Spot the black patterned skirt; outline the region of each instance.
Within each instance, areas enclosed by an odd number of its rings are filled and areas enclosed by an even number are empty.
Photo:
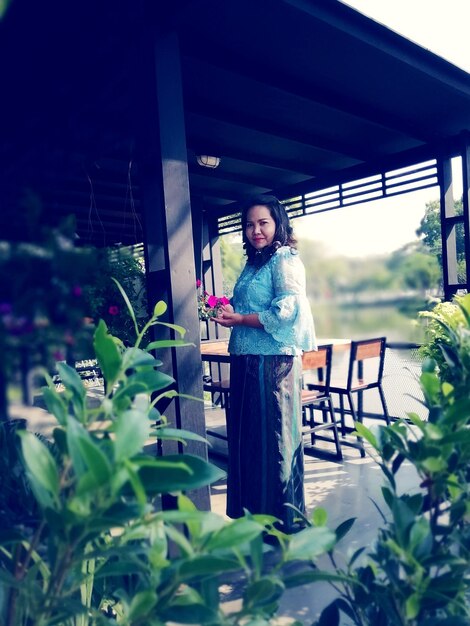
[[[283,523],[282,529],[288,532],[295,529],[294,518],[298,516],[292,508],[285,506],[288,502],[304,512],[304,471],[301,433],[301,357],[282,355],[269,356],[255,355],[231,355],[230,410],[227,427],[228,449],[227,515],[233,518],[242,517],[245,508],[252,513],[261,513],[277,516]]]

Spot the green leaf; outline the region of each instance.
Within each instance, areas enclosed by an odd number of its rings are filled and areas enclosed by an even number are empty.
[[[99,447],[97,443],[93,442],[88,432],[78,423],[74,420],[69,420],[67,427],[67,444],[75,471],[79,477],[84,475],[88,469],[90,476],[81,485],[81,494],[87,490],[103,484],[109,480],[111,476],[111,466],[109,460]]]
[[[115,439],[114,440],[114,456],[116,461],[120,461],[125,458],[130,458],[142,450],[145,443],[150,436],[151,432],[151,426],[145,414],[136,410],[129,410],[121,414],[116,420],[114,424]]]
[[[423,362],[421,367],[421,371],[427,373],[434,374],[436,370],[437,364],[435,360],[429,357],[426,357]]]
[[[421,559],[430,554],[433,544],[433,540],[429,521],[426,518],[422,517],[417,519],[415,523],[411,526],[409,546],[414,555],[421,560]]]
[[[336,534],[329,529],[324,527],[310,527],[303,530],[292,537],[289,544],[286,556],[286,560],[310,560],[332,549],[336,543]]]
[[[183,602],[182,594],[178,594],[170,607],[163,609],[159,617],[165,624],[169,623],[180,624],[216,624],[218,616],[214,609],[202,604],[202,599],[197,603],[192,604]],[[184,590],[184,595],[187,595],[188,590]]]
[[[312,521],[314,525],[319,527],[321,526],[325,526],[327,522],[328,516],[327,512],[324,508],[320,507],[318,507],[314,509],[312,516]]]
[[[75,412],[78,419],[83,420],[86,410],[86,390],[80,377],[76,370],[63,363],[57,363],[57,369],[63,383],[66,388],[72,395],[72,400]]]
[[[397,541],[401,547],[408,547],[409,532],[408,532],[415,519],[415,515],[406,502],[399,498],[394,497],[391,508],[395,525]]]
[[[146,368],[140,368],[128,378],[127,385],[133,385],[137,384],[142,385],[147,392],[150,393],[166,388],[172,385],[175,381],[172,377],[162,372],[158,371],[153,368]]]
[[[420,610],[421,604],[421,598],[420,594],[416,592],[407,598],[405,605],[405,611],[407,619],[414,620],[417,616]]]
[[[244,543],[251,541],[262,533],[264,529],[263,526],[252,520],[240,518],[235,520],[214,534],[207,542],[206,547],[208,551],[218,549],[231,548],[235,548]]]
[[[47,408],[49,412],[53,414],[56,418],[59,424],[63,426],[66,424],[67,418],[67,406],[63,399],[57,391],[48,387],[43,387],[42,390],[43,397]]]
[[[106,324],[103,320],[100,320],[94,334],[94,338],[93,343],[96,356],[104,378],[106,382],[106,390],[111,389],[115,382],[120,371],[122,360],[119,350],[114,341],[112,336],[108,332]]]
[[[176,492],[199,488],[220,480],[226,476],[224,471],[200,458],[193,455],[182,454],[178,455],[166,455],[165,457],[152,459],[147,457],[133,461],[140,465],[139,476],[148,494],[157,495],[155,494]]]
[[[155,305],[154,307],[153,314],[155,317],[159,317],[164,314],[167,310],[167,304],[163,301],[158,301]]]
[[[108,459],[97,444],[90,438],[83,438],[80,442],[81,451],[86,464],[93,475],[97,486],[103,484],[108,481],[111,476],[111,465]]]
[[[86,391],[83,385],[82,380],[76,370],[65,363],[57,362],[57,369],[64,386],[73,391],[78,397],[82,398],[86,395]]]
[[[178,325],[170,323],[164,322],[155,322],[156,325],[164,326],[169,328],[173,330],[178,333],[181,337],[184,337],[186,333],[186,329]]]
[[[221,573],[232,571],[236,571],[240,569],[240,563],[235,559],[207,554],[195,555],[194,557],[184,560],[178,569],[180,577],[186,581],[188,580],[210,576],[214,576]]]
[[[382,485],[381,490],[382,494],[385,501],[387,505],[390,509],[392,509],[395,498],[395,496],[393,492],[387,487]]]
[[[424,429],[426,422],[417,414],[413,412],[409,412],[411,413],[407,413],[407,415],[410,421],[422,431],[424,431]]]
[[[440,391],[440,383],[439,378],[433,373],[422,372],[420,379],[421,385],[428,405],[432,405],[436,404]]]
[[[17,430],[18,434],[21,438],[21,444],[24,461],[30,473],[38,483],[52,495],[55,501],[58,501],[59,489],[59,473],[54,459],[47,447],[34,435],[28,431],[24,430]]]
[[[429,457],[421,462],[422,467],[432,474],[439,473],[443,471],[447,468],[447,463],[443,458],[439,457]]]
[[[157,594],[152,590],[146,590],[135,593],[132,599],[127,617],[129,621],[139,620],[148,615],[157,603]]]
[[[193,502],[186,496],[182,494],[179,494],[177,500],[178,509],[183,512],[187,515],[195,512],[196,508]],[[201,526],[199,520],[190,519],[189,515],[186,523],[189,533],[193,539],[200,536]]]
[[[125,291],[121,285],[118,280],[113,277],[111,277],[115,283],[122,296],[128,310],[131,318],[133,322],[136,333],[136,337],[139,333],[139,330],[134,310],[130,301]]]
[[[244,594],[244,606],[257,608],[269,604],[278,600],[282,595],[285,589],[282,581],[274,577],[266,576],[248,585]]]
[[[438,440],[442,439],[443,435],[443,433],[440,427],[434,424],[428,422],[425,426],[424,431],[425,434],[429,439],[434,440]]]
[[[355,422],[354,426],[356,431],[359,436],[365,439],[376,449],[378,449],[378,443],[376,438],[371,431],[360,422]]]
[[[333,602],[322,611],[320,618],[318,622],[318,626],[339,626],[339,611],[337,606],[335,602]]]
[[[125,350],[122,355],[122,367],[126,370],[130,368],[136,368],[142,366],[149,366],[151,367],[158,366],[158,363],[154,356],[150,354],[146,351],[139,348],[132,347]]]
[[[160,349],[167,348],[178,347],[191,346],[195,347],[195,344],[191,342],[187,342],[183,340],[175,340],[170,339],[166,340],[157,340],[152,342],[147,345],[146,349],[147,351]]]
[[[94,578],[98,580],[103,578],[128,576],[135,575],[145,575],[147,567],[145,563],[141,563],[134,559],[125,558],[121,552],[119,561],[109,561],[95,571]]]
[[[198,441],[202,443],[208,443],[206,438],[191,431],[180,429],[168,427],[162,427],[157,429],[156,434],[157,438],[163,440],[173,440],[177,441],[186,442],[187,440]]]
[[[67,424],[66,433],[66,437],[67,449],[71,458],[73,467],[76,474],[79,477],[87,471],[87,466],[81,452],[80,440],[89,436],[84,427],[74,419],[70,419]]]
[[[133,490],[139,504],[144,507],[147,501],[147,495],[143,484],[138,473],[135,469],[132,463],[126,460],[125,465],[127,472],[130,484]],[[115,490],[118,491],[119,487]]]
[[[350,518],[341,523],[335,530],[336,538],[337,542],[341,540],[349,531],[355,522],[357,518],[353,517],[355,518]]]

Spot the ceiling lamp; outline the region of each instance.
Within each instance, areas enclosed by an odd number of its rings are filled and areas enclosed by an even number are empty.
[[[197,158],[197,162],[200,166],[209,168],[214,169],[218,167],[220,163],[220,158],[218,157],[206,155],[198,155]]]

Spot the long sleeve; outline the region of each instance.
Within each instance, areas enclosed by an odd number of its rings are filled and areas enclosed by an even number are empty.
[[[272,272],[274,297],[269,308],[259,313],[259,318],[264,327],[265,331],[272,335],[275,340],[284,345],[296,346],[304,350],[310,350],[315,342],[313,320],[310,305],[306,296],[306,288],[305,269],[296,250],[286,249],[273,258]]]
[[[235,286],[233,301],[236,312],[244,314],[257,313],[262,324],[263,329],[236,326],[232,331],[229,347],[230,352],[234,354],[299,354],[303,351],[311,350],[316,348],[314,325],[309,302],[306,296],[305,270],[297,251],[286,246],[279,249],[267,263],[259,269],[250,265],[246,266]]]

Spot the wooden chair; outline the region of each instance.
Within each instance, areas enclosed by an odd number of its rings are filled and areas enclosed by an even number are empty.
[[[343,398],[347,398],[350,413],[354,422],[358,421],[362,423],[363,419],[363,393],[368,390],[377,389],[383,410],[383,416],[379,417],[385,420],[387,424],[391,424],[385,397],[382,386],[386,346],[386,337],[351,341],[350,355],[347,378],[346,382],[331,381],[330,392],[339,395],[340,405],[341,431],[343,439],[347,431],[345,420],[346,411]],[[361,456],[365,455],[362,440],[358,438],[357,444],[343,440],[343,444],[352,445],[360,449]],[[357,410],[354,405],[353,394],[357,394]],[[365,361],[367,361],[367,372],[365,372]]]
[[[226,428],[228,412],[230,408],[230,381],[228,380],[215,381],[211,380],[206,380],[211,377],[204,376],[203,381],[203,387],[204,391],[209,391],[211,394],[213,404],[218,405],[225,410],[225,424],[212,428],[206,428],[206,434],[220,440],[227,441],[227,435]]]
[[[302,357],[302,364],[304,384],[302,391],[302,417],[303,425],[302,432],[303,436],[310,435],[310,444],[304,444],[304,452],[324,456],[328,453],[315,445],[316,440],[326,441],[335,443],[336,452],[335,459],[342,460],[341,446],[330,389],[333,346],[329,345],[319,346],[318,351],[309,351],[304,353]],[[318,433],[331,429],[333,437],[327,437]],[[320,411],[322,415],[321,421],[315,422],[315,411]]]

